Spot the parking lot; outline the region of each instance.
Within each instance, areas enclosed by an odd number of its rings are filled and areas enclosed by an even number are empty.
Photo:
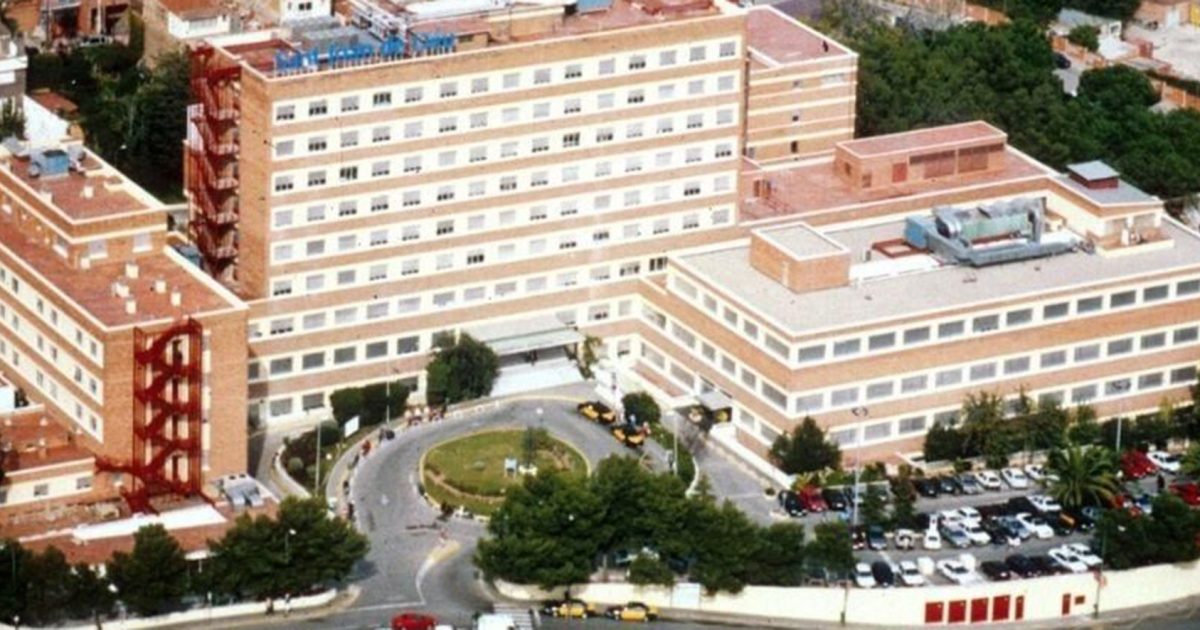
[[[1002,562],[1016,553],[1030,558],[1045,556],[1053,549],[1069,544],[1078,543],[1086,546],[1091,544],[1091,533],[1077,531],[1066,535],[1056,532],[1052,537],[1040,539],[1033,535],[1016,544],[988,542],[984,544],[972,544],[966,548],[954,548],[943,535],[940,549],[924,549],[921,530],[918,532],[912,549],[896,548],[894,532],[888,530],[885,534],[887,545],[883,550],[864,549],[855,552],[856,561],[869,565],[881,560],[895,566],[905,561],[921,564],[925,580],[932,584],[953,584],[935,568],[939,562],[946,560],[958,560],[965,554],[972,556],[976,575],[967,579],[987,580],[977,569],[986,561]],[[989,520],[991,512],[999,510],[1013,499],[1046,493],[1041,483],[1031,481],[1026,489],[1016,490],[1005,484],[998,490],[984,490],[978,494],[941,494],[935,498],[918,496],[914,507],[920,515],[933,515],[965,507],[982,509],[984,516],[980,524]],[[798,517],[788,517],[778,505],[777,501],[772,515],[775,520],[797,520],[809,526],[810,534],[813,526],[822,522],[837,521],[848,522],[851,517],[848,512],[832,511],[808,514]],[[1124,489],[1131,496],[1154,495],[1157,491],[1157,476],[1151,475],[1140,480],[1124,483]],[[1165,479],[1168,484],[1175,480],[1172,475],[1166,474]]]

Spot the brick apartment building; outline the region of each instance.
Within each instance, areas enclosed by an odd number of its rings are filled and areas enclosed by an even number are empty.
[[[245,393],[245,305],[175,252],[168,242],[166,207],[78,144],[30,147],[0,156],[0,443],[6,480],[0,491],[0,513],[10,525],[22,511],[46,513],[125,495],[135,508],[155,507],[147,502],[156,495],[215,496],[214,479],[246,470]]]
[[[769,7],[744,8],[706,0],[520,5],[487,3],[351,4],[346,23],[317,21],[214,40],[194,53],[196,99],[186,152],[193,235],[208,271],[249,304],[249,415],[269,422],[323,413],[333,389],[402,377],[420,394],[431,339],[439,333],[468,332],[492,345],[508,366],[519,366],[532,350],[554,358],[588,335],[598,336],[622,380],[646,387],[670,403],[729,407],[733,420],[713,433],[758,465],[774,437],[811,414],[842,444],[879,459],[917,450],[924,430],[951,417],[967,393],[985,389],[1095,405],[1105,415],[1142,411],[1183,395],[1195,372],[1197,237],[1165,216],[1160,201],[1133,188],[1101,165],[1083,165],[1070,175],[1058,174],[1007,146],[1004,133],[980,123],[853,141],[856,54]]]

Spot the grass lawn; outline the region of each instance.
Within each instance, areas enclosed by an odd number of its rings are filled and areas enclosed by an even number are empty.
[[[422,481],[427,494],[440,503],[461,506],[481,514],[489,514],[499,506],[508,488],[520,484],[524,477],[505,474],[505,458],[522,459],[526,450],[526,430],[504,430],[478,433],[453,440],[436,446],[425,455],[422,471]],[[534,463],[540,473],[556,471],[582,475],[587,473],[586,462],[578,451],[544,432],[535,432]]]

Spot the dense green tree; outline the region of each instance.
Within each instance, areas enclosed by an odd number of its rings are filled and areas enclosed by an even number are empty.
[[[1078,445],[1089,445],[1097,443],[1101,437],[1101,429],[1096,420],[1097,414],[1092,407],[1084,405],[1075,408],[1070,415],[1067,434],[1069,442]]]
[[[963,435],[964,447],[964,454],[968,456],[987,455],[1006,455],[1016,450],[1020,442],[1014,432],[1015,424],[1007,421],[1004,416],[1004,401],[998,395],[988,392],[967,394],[963,404],[961,431]]]
[[[1078,91],[1078,98],[1093,103],[1108,111],[1119,112],[1129,111],[1140,112],[1158,102],[1159,96],[1144,73],[1131,67],[1122,65],[1116,65],[1087,71],[1081,74]]]
[[[600,504],[604,506],[606,527],[602,531],[601,545],[606,549],[635,551],[647,546],[656,546],[659,552],[674,557],[685,556],[684,541],[670,534],[686,530],[689,509],[685,497],[685,488],[680,478],[667,474],[656,475],[646,472],[637,460],[627,457],[611,457],[600,462],[592,479],[591,486]]]
[[[448,336],[440,336],[436,343],[434,357],[427,366],[427,398],[431,404],[451,404],[485,396],[490,393],[493,384],[499,372],[499,360],[494,351],[485,344],[476,340],[466,333],[461,333],[456,340]]]
[[[1085,447],[1071,445],[1063,449],[1056,450],[1051,453],[1046,466],[1047,471],[1059,477],[1050,484],[1049,493],[1063,505],[1067,507],[1078,507],[1088,505],[1106,505],[1119,488],[1116,476],[1116,459],[1111,450],[1101,446]]]
[[[27,582],[25,617],[31,624],[42,625],[50,625],[62,619],[70,602],[71,567],[67,562],[63,553],[56,547],[52,546],[37,554],[31,554],[24,568],[22,576]]]
[[[626,417],[635,416],[638,422],[655,425],[661,421],[661,409],[652,396],[643,391],[626,394],[622,398],[622,405]]]
[[[548,589],[586,581],[593,568],[593,560],[601,551],[606,534],[605,507],[590,487],[588,480],[554,474],[546,474],[528,478],[524,484],[509,491],[503,504],[493,515],[487,527],[492,537],[479,541],[476,554],[476,563],[487,575],[519,583],[536,584]]]
[[[957,428],[941,423],[935,423],[925,435],[923,451],[924,457],[926,462],[950,461],[963,457],[963,436]]]
[[[628,579],[630,583],[638,585],[657,585],[670,586],[675,583],[675,574],[663,560],[645,555],[639,555],[629,564]]]
[[[1097,27],[1090,25],[1079,25],[1072,28],[1068,34],[1067,38],[1071,43],[1082,47],[1091,52],[1096,52],[1099,47],[1099,31]]]
[[[1047,450],[1061,448],[1066,445],[1068,427],[1070,423],[1070,414],[1055,401],[1052,401],[1039,405],[1021,419],[1023,436],[1026,450]]]
[[[25,577],[25,570],[29,563],[32,554],[14,539],[4,539],[0,544],[0,621],[12,619],[14,615],[24,615],[28,588],[28,581]]]
[[[1200,558],[1200,547],[1197,543],[1197,538],[1200,534],[1200,513],[1191,509],[1179,498],[1166,492],[1153,500],[1151,514],[1134,517],[1124,510],[1108,510],[1102,515],[1095,534],[1103,558],[1108,568],[1122,570],[1151,564],[1189,562]]]
[[[690,530],[695,558],[691,573],[692,578],[701,584],[707,593],[712,594],[720,591],[739,593],[750,580],[748,570],[751,559],[759,555],[760,540],[757,527],[731,503],[727,501],[719,507],[707,502],[696,502]]]
[[[853,568],[855,561],[849,529],[841,522],[824,522],[817,524],[814,528],[814,538],[806,548],[806,555],[809,566],[824,569],[836,575],[847,575]]]
[[[1182,457],[1180,463],[1180,472],[1184,475],[1193,478],[1200,478],[1200,443],[1193,443]]]
[[[883,490],[876,486],[869,486],[864,494],[859,511],[859,516],[863,524],[870,526],[877,525],[886,525],[888,522],[887,513],[887,499],[886,494]]]
[[[774,464],[787,474],[798,474],[816,472],[836,468],[840,465],[841,455],[839,446],[828,439],[826,433],[818,426],[813,418],[806,416],[790,434],[785,433],[778,436],[770,449],[770,456]]]
[[[115,596],[109,588],[109,581],[84,562],[74,566],[69,583],[69,595],[67,613],[72,619],[92,619],[99,629],[101,620],[111,616],[115,603]]]
[[[916,498],[916,493],[908,475],[901,475],[898,481],[893,488],[893,493],[891,519],[891,524],[898,528],[914,528],[918,525],[915,506]]]
[[[759,543],[750,559],[747,569],[747,579],[749,583],[762,583],[783,586],[798,586],[803,584],[805,576],[805,525],[798,523],[775,523],[763,529],[759,535]]]
[[[135,613],[142,616],[150,616],[164,613],[180,607],[183,596],[188,590],[188,570],[183,551],[177,542],[162,525],[146,525],[135,533],[132,552],[115,552],[109,566],[110,578],[118,589],[118,597]]]
[[[288,496],[280,505],[275,522],[276,529],[273,549],[277,551],[282,547],[282,565],[277,568],[284,593],[304,592],[314,586],[340,582],[349,576],[357,562],[365,556],[369,548],[368,540],[344,519],[330,516],[325,502],[319,497],[303,499]]]
[[[212,576],[209,586],[219,593],[239,598],[247,597],[260,598],[280,594],[283,590],[279,573],[283,564],[281,542],[277,538],[278,530],[273,519],[265,515],[254,517],[242,514],[220,540],[210,541],[209,546],[212,557],[208,573]]]

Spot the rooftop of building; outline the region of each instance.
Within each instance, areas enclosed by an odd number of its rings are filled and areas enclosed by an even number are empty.
[[[78,105],[65,96],[58,92],[47,89],[42,89],[31,92],[28,96],[44,107],[57,115],[64,116],[72,116],[78,112]]]
[[[862,158],[868,158],[907,152],[917,149],[926,150],[972,143],[1005,142],[1008,136],[1002,131],[983,121],[972,121],[965,123],[941,126],[885,135],[864,138],[842,142],[838,146],[843,150]]]
[[[748,11],[747,22],[747,42],[760,55],[768,59],[770,64],[781,65],[852,54],[849,49],[771,6],[755,6]]]
[[[915,181],[896,186],[883,186],[865,189],[853,187],[834,172],[832,155],[764,170],[751,162],[742,171],[742,177],[748,182],[763,178],[771,183],[771,193],[769,197],[750,196],[743,200],[740,210],[743,220],[771,219],[786,216],[802,216],[867,204],[884,202],[971,187],[1046,176],[1048,172],[1016,152],[1007,149],[1004,154],[1004,164],[1000,169],[931,180]],[[746,184],[744,190],[752,190],[753,186]]]
[[[1157,203],[1159,199],[1147,193],[1123,180],[1118,180],[1116,186],[1112,188],[1090,188],[1071,177],[1067,175],[1060,175],[1055,178],[1060,184],[1082,195],[1096,203],[1102,205],[1146,203]]]
[[[42,406],[22,407],[2,415],[0,422],[0,464],[8,474],[75,461],[90,460],[93,456],[90,451],[77,444],[72,433],[47,417]]]
[[[759,312],[793,334],[801,335],[874,323],[1048,292],[1065,287],[1115,281],[1173,269],[1200,266],[1200,236],[1166,219],[1161,230],[1174,244],[1168,247],[1152,247],[1137,253],[1112,257],[1078,251],[1057,256],[976,268],[953,265],[904,266],[911,271],[864,280],[856,284],[798,294],[750,266],[747,244],[679,257],[683,267],[737,300],[743,307]],[[828,237],[851,250],[851,260],[863,262],[864,254],[872,245],[901,238],[904,230],[903,218],[881,224],[823,231]]]
[[[118,215],[157,210],[165,211],[161,203],[82,145],[73,144],[60,147],[39,148],[21,147],[16,151],[0,151],[0,172],[10,174],[71,220],[84,220],[106,218]],[[69,163],[68,167],[53,171],[44,167],[47,162]]]
[[[157,0],[162,7],[172,14],[181,18],[190,19],[205,19],[217,16],[227,12],[221,0]]]
[[[847,250],[840,244],[830,239],[818,231],[803,223],[796,223],[788,225],[759,230],[758,234],[794,258],[799,259],[828,256],[834,254],[843,253]]]

